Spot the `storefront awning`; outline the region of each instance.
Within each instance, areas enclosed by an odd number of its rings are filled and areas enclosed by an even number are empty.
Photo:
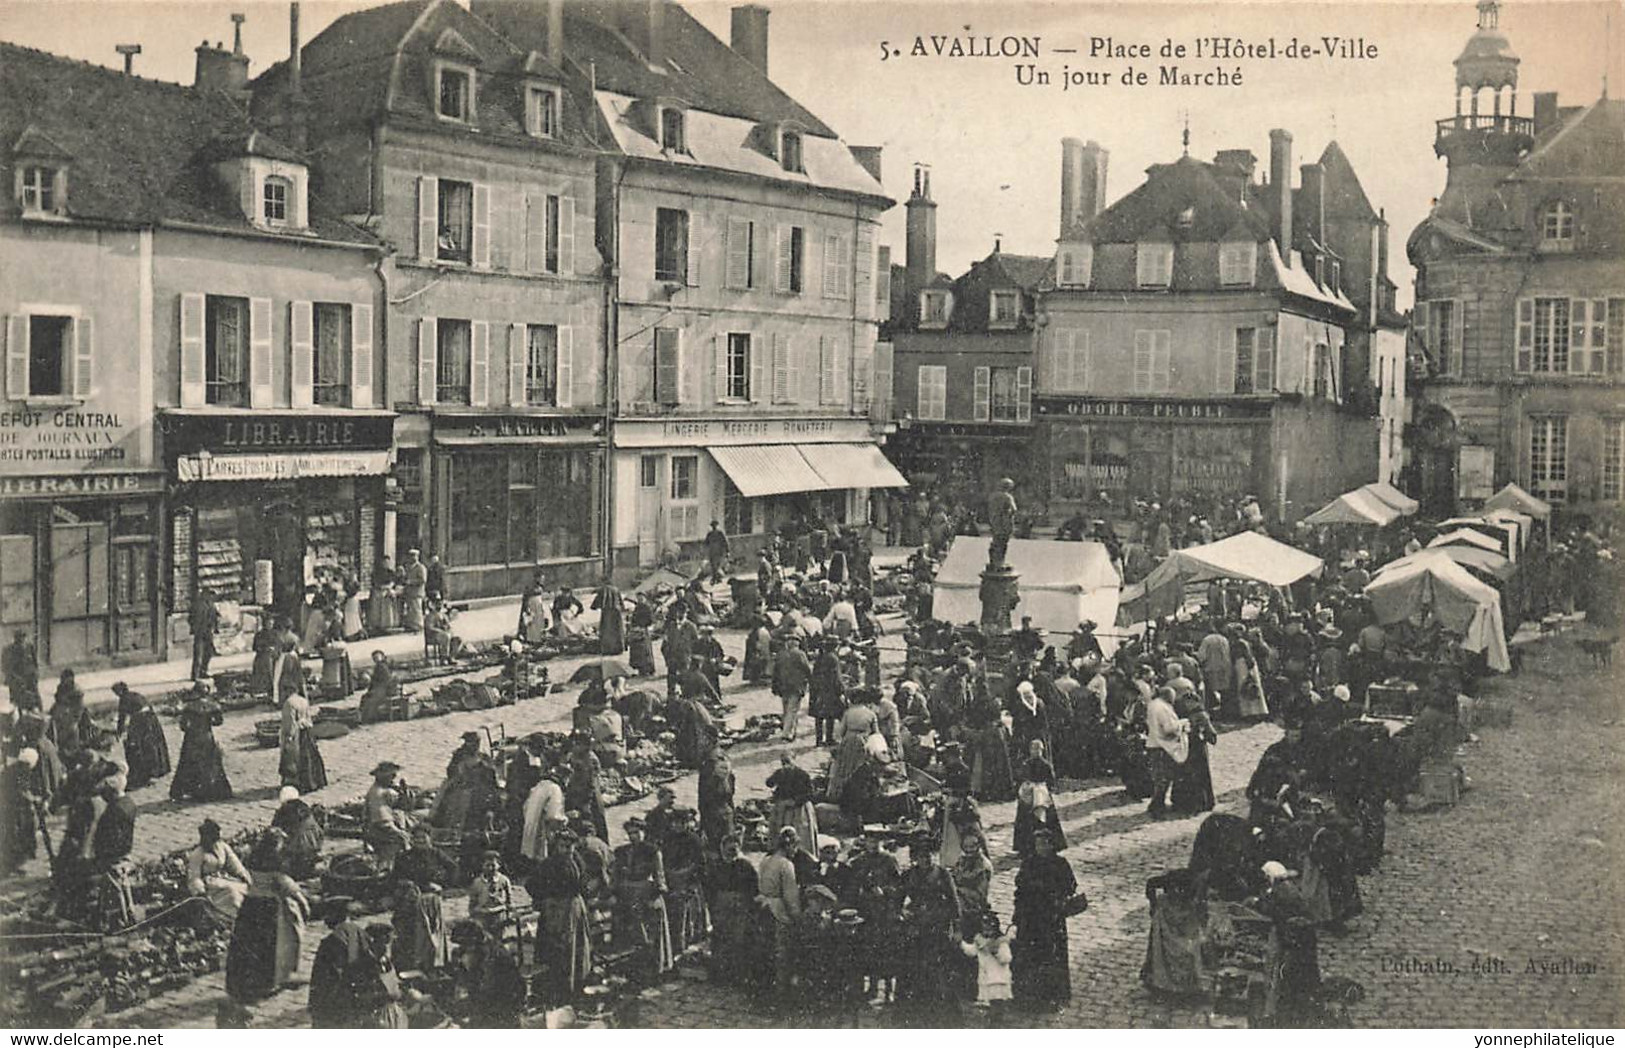
[[[806,461],[795,444],[749,445],[710,447],[708,451],[744,497],[750,498],[813,491],[831,490],[832,486]]]
[[[907,481],[885,456],[878,446],[871,444],[805,444],[797,447],[816,472],[825,478],[830,489],[873,488],[908,487]]]

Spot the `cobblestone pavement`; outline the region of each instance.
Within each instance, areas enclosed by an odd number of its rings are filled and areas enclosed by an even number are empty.
[[[1367,996],[1348,1013],[1357,1026],[1617,1026],[1625,1015],[1625,900],[1611,871],[1621,860],[1623,701],[1616,671],[1593,672],[1570,641],[1560,638],[1532,647],[1522,675],[1493,683],[1492,694],[1513,697],[1516,718],[1511,728],[1483,727],[1462,758],[1474,785],[1453,810],[1427,814],[1391,813],[1383,868],[1362,881],[1366,909],[1343,938],[1322,937],[1321,969],[1360,981]],[[1168,1005],[1149,996],[1138,983],[1148,918],[1143,879],[1186,862],[1197,819],[1152,822],[1115,784],[1099,781],[1059,796],[1071,863],[1092,907],[1070,921],[1073,997],[1068,1009],[1039,1021],[1056,1027],[1220,1025],[1199,1007]],[[330,804],[360,797],[373,761],[387,756],[404,764],[409,781],[435,783],[460,733],[483,724],[504,723],[510,735],[567,725],[573,690],[511,707],[411,723],[372,726],[322,746],[333,782],[314,798]],[[230,718],[219,734],[239,797],[220,805],[171,805],[161,784],[139,792],[142,858],[187,845],[205,813],[231,831],[267,822],[275,794],[275,750],[251,749],[252,713]],[[733,990],[678,978],[618,1014],[619,1024],[649,1027],[882,1026],[892,1021],[889,1010],[811,1011],[780,1017]],[[1277,728],[1261,725],[1224,734],[1211,759],[1219,810],[1245,814],[1242,791],[1260,752],[1278,737]],[[208,1026],[223,995],[223,976],[217,973],[118,1016],[136,1027]],[[757,793],[783,751],[811,769],[821,758],[805,739],[795,744],[743,744],[731,750],[742,800]],[[1014,804],[984,806],[997,871],[991,895],[998,912],[1009,915],[1016,863],[1008,854]],[[296,987],[256,1008],[255,1026],[303,1026],[305,991]],[[724,697],[737,706],[733,720],[777,708],[765,690],[733,688]],[[675,784],[681,803],[694,804],[695,777],[689,774]],[[322,930],[314,924],[307,934],[305,971]],[[574,663],[553,663],[555,679],[566,679]],[[724,634],[724,645],[737,655],[741,638]],[[462,913],[462,900],[451,898],[447,916]]]

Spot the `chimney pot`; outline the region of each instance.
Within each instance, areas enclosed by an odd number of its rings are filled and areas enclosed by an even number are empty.
[[[762,5],[748,4],[732,8],[730,46],[739,55],[766,75],[768,71],[769,19],[770,10]]]

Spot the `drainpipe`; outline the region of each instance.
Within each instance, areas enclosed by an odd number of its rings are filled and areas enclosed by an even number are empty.
[[[612,258],[606,263],[604,275],[604,391],[603,414],[604,442],[604,475],[602,495],[603,574],[606,584],[613,579],[615,546],[616,429],[618,394],[619,331],[618,327],[621,269],[621,225],[619,212],[625,167],[613,161],[615,170],[608,202],[612,213],[609,217],[614,234]]]
[[[373,266],[382,294],[375,313],[374,346],[383,348],[383,353],[374,353],[374,388],[381,392],[385,409],[389,409],[391,402],[389,392],[390,363],[389,340],[390,319],[388,312],[390,306],[389,277],[392,266],[392,255],[388,251],[380,252]],[[396,559],[396,512],[387,500],[382,508],[380,553],[394,563]],[[395,459],[394,441],[392,436],[390,462],[392,468]],[[378,338],[378,325],[381,321],[384,338]]]

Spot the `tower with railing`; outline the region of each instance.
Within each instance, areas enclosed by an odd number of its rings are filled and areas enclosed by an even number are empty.
[[[1453,173],[1459,165],[1513,166],[1532,147],[1534,140],[1534,119],[1517,115],[1517,83],[1519,60],[1507,36],[1498,27],[1500,3],[1496,0],[1478,0],[1478,26],[1455,61],[1455,116],[1436,121],[1435,152],[1446,159]]]

